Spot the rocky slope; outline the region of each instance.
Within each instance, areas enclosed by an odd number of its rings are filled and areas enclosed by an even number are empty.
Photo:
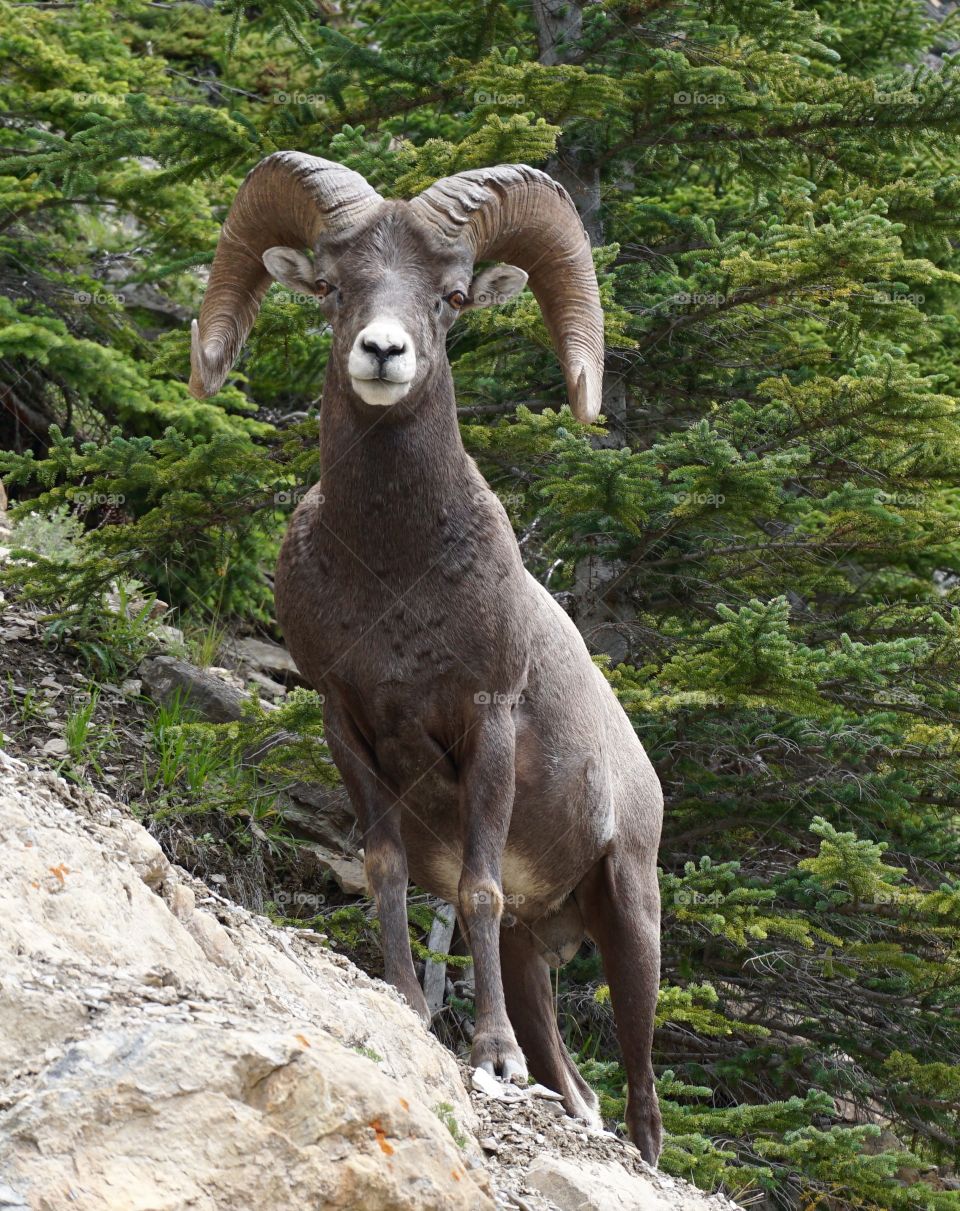
[[[457,1061],[424,1028],[393,991],[330,951],[309,931],[285,929],[230,903],[168,862],[156,841],[116,803],[0,753],[0,1208],[39,1211],[323,1211],[441,1211],[512,1207],[535,1211],[601,1208],[719,1208],[731,1205],[646,1169],[634,1149],[609,1135],[589,1135],[563,1116],[551,1099],[513,1090],[468,1093]]]

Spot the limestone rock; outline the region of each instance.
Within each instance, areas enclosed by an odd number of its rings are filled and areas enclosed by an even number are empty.
[[[241,718],[248,695],[216,676],[173,656],[163,655],[144,660],[139,671],[145,691],[159,703],[170,702],[177,693],[205,719],[214,722],[232,722]]]
[[[365,976],[345,959],[226,902],[167,861],[153,838],[102,796],[86,793],[47,773],[32,771],[0,752],[0,1168],[4,1206],[53,1211],[75,1205],[89,1211],[233,1211],[241,1207],[399,1211],[493,1208],[475,1137],[476,1121],[455,1061],[390,988]],[[451,1115],[465,1144],[460,1148],[446,1124]]]
[[[343,892],[353,895],[369,895],[370,891],[367,882],[363,860],[340,854],[318,843],[308,841],[301,844],[303,851],[312,853],[320,868],[330,873]]]
[[[413,1211],[479,1208],[490,1205],[443,1126],[410,1092],[379,1072],[373,1064],[308,1026],[273,1029],[244,1024],[241,1014],[229,1014],[221,1021],[177,1021],[175,1010],[166,1007],[154,1017],[109,1022],[67,1047],[60,1061],[47,1066],[5,1116],[7,1178],[31,1206],[50,1209],[77,1205],[95,1211],[143,1207],[155,1211],[254,1207],[290,1211],[312,1208]]]
[[[281,678],[288,677],[298,683],[300,676],[292,657],[284,646],[268,640],[246,637],[227,643],[225,654],[238,666],[251,669],[257,669],[264,673]]]
[[[581,1158],[575,1163],[557,1156],[541,1155],[534,1160],[527,1172],[527,1177],[531,1186],[552,1201],[560,1211],[668,1211],[671,1205],[661,1199],[652,1187],[644,1187],[621,1166],[614,1162],[601,1163],[585,1161]],[[696,1203],[686,1204],[694,1208]]]

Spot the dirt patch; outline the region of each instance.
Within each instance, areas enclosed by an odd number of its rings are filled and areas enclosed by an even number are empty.
[[[42,615],[7,591],[0,610],[0,747],[34,767],[49,769],[71,782],[105,794],[131,811],[161,844],[168,858],[234,901],[260,913],[273,901],[284,915],[310,921],[321,907],[331,910],[357,902],[343,894],[313,854],[283,834],[266,839],[243,819],[230,818],[208,802],[194,812],[191,808],[204,794],[159,793],[162,777],[159,757],[151,730],[158,717],[158,705],[146,695],[135,669],[115,683],[101,680],[67,644],[46,642],[47,626]],[[90,711],[83,742],[71,741],[71,721],[82,711]]]
[[[135,804],[142,796],[147,722],[154,708],[139,696],[139,682],[130,678],[123,686],[96,680],[78,657],[67,648],[43,643],[44,624],[40,616],[15,601],[4,602],[0,639],[0,728],[5,733],[7,750],[35,765],[54,770],[71,781],[84,781],[125,805]],[[66,734],[69,718],[90,705],[93,701],[88,730],[90,739],[84,758],[72,759]]]

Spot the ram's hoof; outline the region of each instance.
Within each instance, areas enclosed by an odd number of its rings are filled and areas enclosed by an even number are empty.
[[[491,1076],[498,1076],[503,1080],[525,1085],[528,1079],[528,1070],[523,1054],[515,1040],[499,1035],[489,1035],[475,1037],[470,1059],[474,1067],[481,1068]]]

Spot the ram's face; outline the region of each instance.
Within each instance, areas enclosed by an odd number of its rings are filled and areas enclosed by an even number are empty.
[[[302,251],[283,247],[270,248],[262,259],[273,277],[292,290],[315,295],[334,331],[334,353],[355,396],[367,406],[388,407],[417,394],[445,358],[445,335],[460,314],[470,308],[501,303],[517,295],[528,276],[515,266],[499,265],[474,274],[472,260],[437,243],[430,232],[401,205],[395,204],[350,238],[348,245],[320,247],[312,259]]]

